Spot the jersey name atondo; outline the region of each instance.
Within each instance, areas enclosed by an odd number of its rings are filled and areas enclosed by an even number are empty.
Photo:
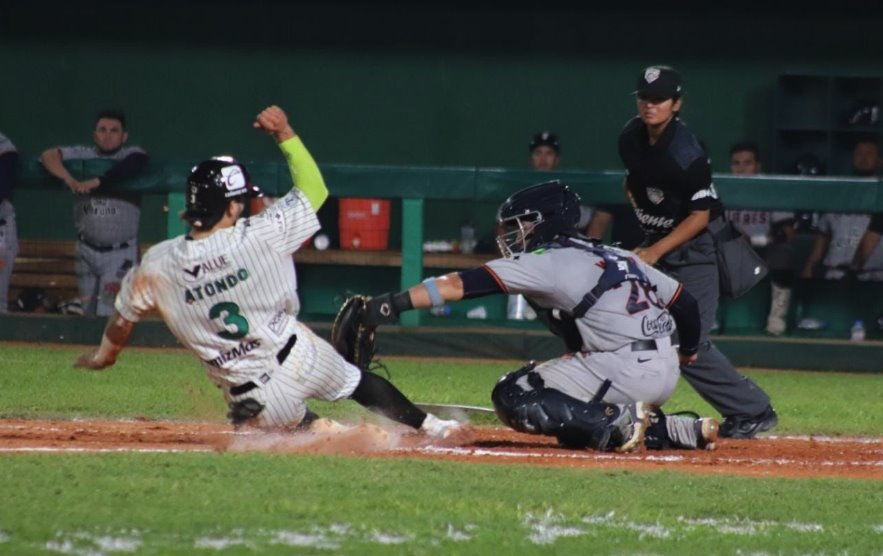
[[[232,383],[241,383],[262,373],[289,339],[294,330],[299,309],[295,272],[292,254],[321,227],[308,200],[296,188],[255,217],[241,219],[232,227],[223,229],[202,240],[191,240],[181,236],[158,244],[147,251],[140,266],[126,275],[115,305],[122,316],[134,322],[154,311],[159,311],[175,337],[201,359],[212,378]]]

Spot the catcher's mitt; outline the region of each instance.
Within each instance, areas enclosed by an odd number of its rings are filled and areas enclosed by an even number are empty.
[[[346,299],[339,310],[332,327],[331,342],[336,351],[342,355],[346,361],[367,372],[376,352],[375,337],[376,326],[371,326],[364,324],[363,320],[368,302],[368,298],[362,295],[355,295]]]

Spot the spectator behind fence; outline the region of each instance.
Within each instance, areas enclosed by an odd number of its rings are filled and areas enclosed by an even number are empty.
[[[855,277],[861,280],[882,279],[871,269],[883,269],[883,248],[878,241],[872,250],[865,248],[860,267],[855,267],[857,248],[868,230],[872,215],[865,213],[824,213],[820,216],[811,251],[801,273],[801,278],[808,279],[819,276],[831,280]],[[856,143],[853,152],[853,175],[857,177],[874,178],[880,170],[881,160],[879,146],[875,140],[863,139]],[[820,262],[822,269],[818,268]]]
[[[74,223],[78,237],[75,250],[75,266],[81,303],[84,315],[110,316],[114,311],[113,303],[124,274],[137,263],[139,254],[137,237],[140,215],[140,195],[112,191],[114,185],[143,173],[149,161],[147,153],[141,147],[124,145],[129,137],[124,112],[113,110],[105,110],[98,113],[93,134],[94,145],[84,145],[53,147],[45,150],[39,158],[46,170],[65,184],[74,195]],[[101,175],[82,180],[75,178],[63,163],[72,160],[110,160],[115,164]]]
[[[15,259],[18,253],[18,243],[15,213],[11,200],[12,191],[17,175],[19,157],[15,146],[6,136],[0,133],[0,313],[7,313],[9,304],[8,295],[11,277]]]
[[[794,280],[793,257],[793,239],[795,235],[795,213],[786,212],[755,210],[726,210],[727,218],[741,231],[751,239],[751,243],[765,259],[770,270],[771,284],[771,302],[765,330],[769,334],[777,336],[783,334],[787,328],[786,324]],[[730,169],[732,174],[745,176],[761,174],[762,169],[760,153],[756,143],[749,141],[733,144],[730,150]]]

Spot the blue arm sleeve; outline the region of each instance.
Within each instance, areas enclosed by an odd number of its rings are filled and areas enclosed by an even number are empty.
[[[463,283],[464,299],[476,298],[498,293],[503,293],[504,291],[502,287],[490,271],[484,266],[464,271],[458,273]]]

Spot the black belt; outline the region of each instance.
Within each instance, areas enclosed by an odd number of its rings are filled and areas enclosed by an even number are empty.
[[[631,347],[631,351],[648,351],[657,349],[657,345],[654,339],[648,340],[639,340],[632,342]]]
[[[276,355],[277,361],[281,366],[289,355],[297,340],[297,336],[293,333],[286,343]],[[259,386],[252,381],[247,381],[247,382],[231,387],[229,391],[231,395],[236,396],[244,394],[258,387]],[[270,375],[263,373],[259,379],[263,384],[270,380]]]
[[[94,244],[85,239],[83,236],[79,236],[79,241],[83,243],[92,249],[96,251],[103,252],[107,252],[115,250],[120,249],[126,248],[130,246],[130,242],[125,242],[108,245],[100,245]]]

